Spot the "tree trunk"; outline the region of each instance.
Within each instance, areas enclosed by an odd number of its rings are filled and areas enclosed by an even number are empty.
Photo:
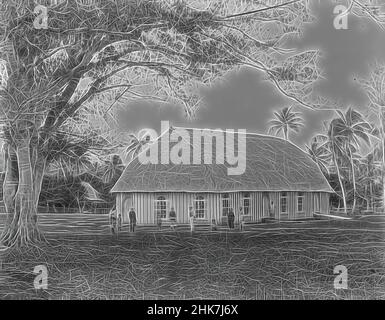
[[[354,214],[356,206],[356,182],[354,166],[353,157],[350,145],[348,145],[349,155],[351,168],[352,170],[353,190],[353,200],[352,213]]]
[[[13,219],[14,211],[14,206],[15,196],[18,186],[18,171],[17,156],[15,150],[9,145],[7,145],[5,153],[5,174],[3,184],[3,198],[7,216],[5,227],[6,229],[10,225]]]
[[[344,213],[347,214],[347,207],[345,191],[342,180],[338,164],[336,159],[335,152],[333,149],[332,154],[333,160],[336,167],[337,173],[338,178],[341,189],[343,201],[344,209]]]
[[[46,166],[46,159],[40,156],[38,152],[38,147],[34,145],[31,149],[31,159],[33,174],[33,188],[36,210],[38,207],[39,199],[42,187],[43,177],[44,179],[44,174]],[[37,209],[36,212],[37,214]]]
[[[38,165],[33,166],[31,163],[31,153],[29,140],[27,139],[24,141],[20,142],[16,149],[18,172],[18,185],[16,193],[14,196],[14,207],[9,207],[10,211],[9,216],[12,215],[11,221],[4,229],[0,242],[4,245],[9,247],[14,245],[21,246],[40,240],[40,235],[37,224],[37,211],[38,197],[40,193],[42,178],[44,173],[45,161],[41,161]]]
[[[369,197],[370,205],[369,210],[374,210],[374,204],[373,197],[374,199],[373,192],[373,187],[371,179],[373,178],[370,178],[369,185]]]

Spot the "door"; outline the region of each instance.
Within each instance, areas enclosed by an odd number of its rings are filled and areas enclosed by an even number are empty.
[[[270,205],[269,194],[266,192],[264,192],[262,196],[263,206],[263,217],[265,218],[270,217],[270,213],[269,211]]]
[[[230,199],[230,195],[226,193],[221,195],[221,206],[222,210],[221,215],[221,224],[223,224],[227,225],[228,223],[228,213],[231,207]]]

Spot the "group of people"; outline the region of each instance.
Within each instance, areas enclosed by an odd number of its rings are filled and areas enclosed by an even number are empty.
[[[120,232],[122,227],[122,217],[121,213],[117,213],[116,207],[110,211],[109,217],[112,234],[116,234]],[[136,228],[137,220],[135,209],[131,208],[128,215],[130,228],[130,232],[134,233]],[[177,223],[177,215],[174,207],[171,207],[168,218],[171,230],[175,230]],[[229,208],[227,211],[227,220],[228,228],[231,230],[235,228],[235,214],[233,209]],[[196,217],[195,211],[193,206],[189,206],[189,219],[190,229],[193,233],[195,229]],[[244,229],[243,209],[244,208],[240,207],[239,212],[239,223],[240,231]],[[161,230],[163,218],[160,211],[158,211],[156,216],[158,229]],[[211,230],[213,231],[217,230],[218,226],[216,220],[212,218],[211,226]],[[274,203],[272,200],[269,206],[269,212],[270,216],[274,216]]]
[[[168,220],[170,223],[170,228],[174,231],[177,225],[176,223],[177,221],[177,215],[174,207],[171,207],[171,209],[169,213],[169,216]],[[163,218],[160,210],[158,210],[157,213],[156,217],[158,229],[161,230],[162,228]]]
[[[121,231],[123,222],[121,213],[117,213],[117,211],[115,207],[110,211],[109,215],[109,219],[111,231],[112,234],[117,234]],[[129,223],[130,229],[129,227],[130,232],[135,232],[135,230],[137,222],[136,213],[134,209],[135,208],[131,208],[129,212]]]
[[[190,227],[191,233],[194,232],[195,228],[196,215],[193,207],[191,205],[189,208],[189,217]],[[232,208],[230,208],[227,213],[227,217],[228,225],[229,229],[234,229],[235,227],[235,216],[234,212]],[[211,222],[211,230],[213,231],[217,231],[218,229],[218,225],[216,219],[212,219]]]

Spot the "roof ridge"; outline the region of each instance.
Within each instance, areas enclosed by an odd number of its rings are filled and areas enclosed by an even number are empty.
[[[215,128],[217,129],[205,128],[188,127],[174,126],[170,126],[170,128],[177,129],[199,130],[216,131],[220,131],[227,132],[227,130],[232,130],[240,134],[243,134],[242,132],[240,133],[239,130],[245,130],[248,131],[244,134],[248,135],[260,136],[261,137],[276,139],[292,143],[292,142],[281,137],[255,132],[251,132],[246,129],[227,129]]]
[[[289,140],[284,139],[284,138],[267,134],[264,134],[255,132],[251,132],[247,131],[245,134],[250,136],[257,136],[261,138],[265,138],[270,139],[282,141],[286,143],[288,143],[292,145],[307,155],[306,150],[302,149],[301,147],[297,145],[293,142]],[[171,125],[169,129],[173,128],[174,129],[181,129],[198,130],[217,131],[221,131],[226,132],[226,130],[234,130],[235,132],[235,129],[224,129],[216,128],[218,129],[202,128],[184,127],[176,126],[178,127],[172,126]],[[242,132],[240,133],[239,130],[248,130],[246,129],[237,129],[237,134],[243,134]],[[166,131],[159,136],[160,138]]]

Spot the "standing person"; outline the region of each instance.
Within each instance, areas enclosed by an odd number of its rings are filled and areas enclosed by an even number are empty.
[[[170,224],[170,228],[173,230],[175,230],[176,224],[176,212],[174,208],[175,207],[171,207],[171,209],[169,213]]]
[[[130,228],[130,232],[135,232],[136,223],[137,223],[136,213],[134,209],[135,208],[131,208],[130,212],[129,212]]]
[[[162,226],[162,220],[161,211],[159,210],[157,210],[156,217],[157,222],[158,230],[161,230]]]
[[[190,228],[192,234],[194,230],[195,216],[194,210],[192,206],[190,206],[189,209],[189,214]]]
[[[117,216],[117,231],[120,232],[122,227],[122,216],[120,212]]]
[[[228,213],[228,225],[230,229],[234,229],[234,224],[235,216],[234,211],[231,207]]]
[[[274,203],[275,202],[271,201],[269,207],[269,212],[270,218],[274,218],[275,216],[275,208]]]
[[[115,234],[116,230],[116,209],[114,208],[112,209],[111,210],[109,214],[109,221],[112,235],[113,234]]]

